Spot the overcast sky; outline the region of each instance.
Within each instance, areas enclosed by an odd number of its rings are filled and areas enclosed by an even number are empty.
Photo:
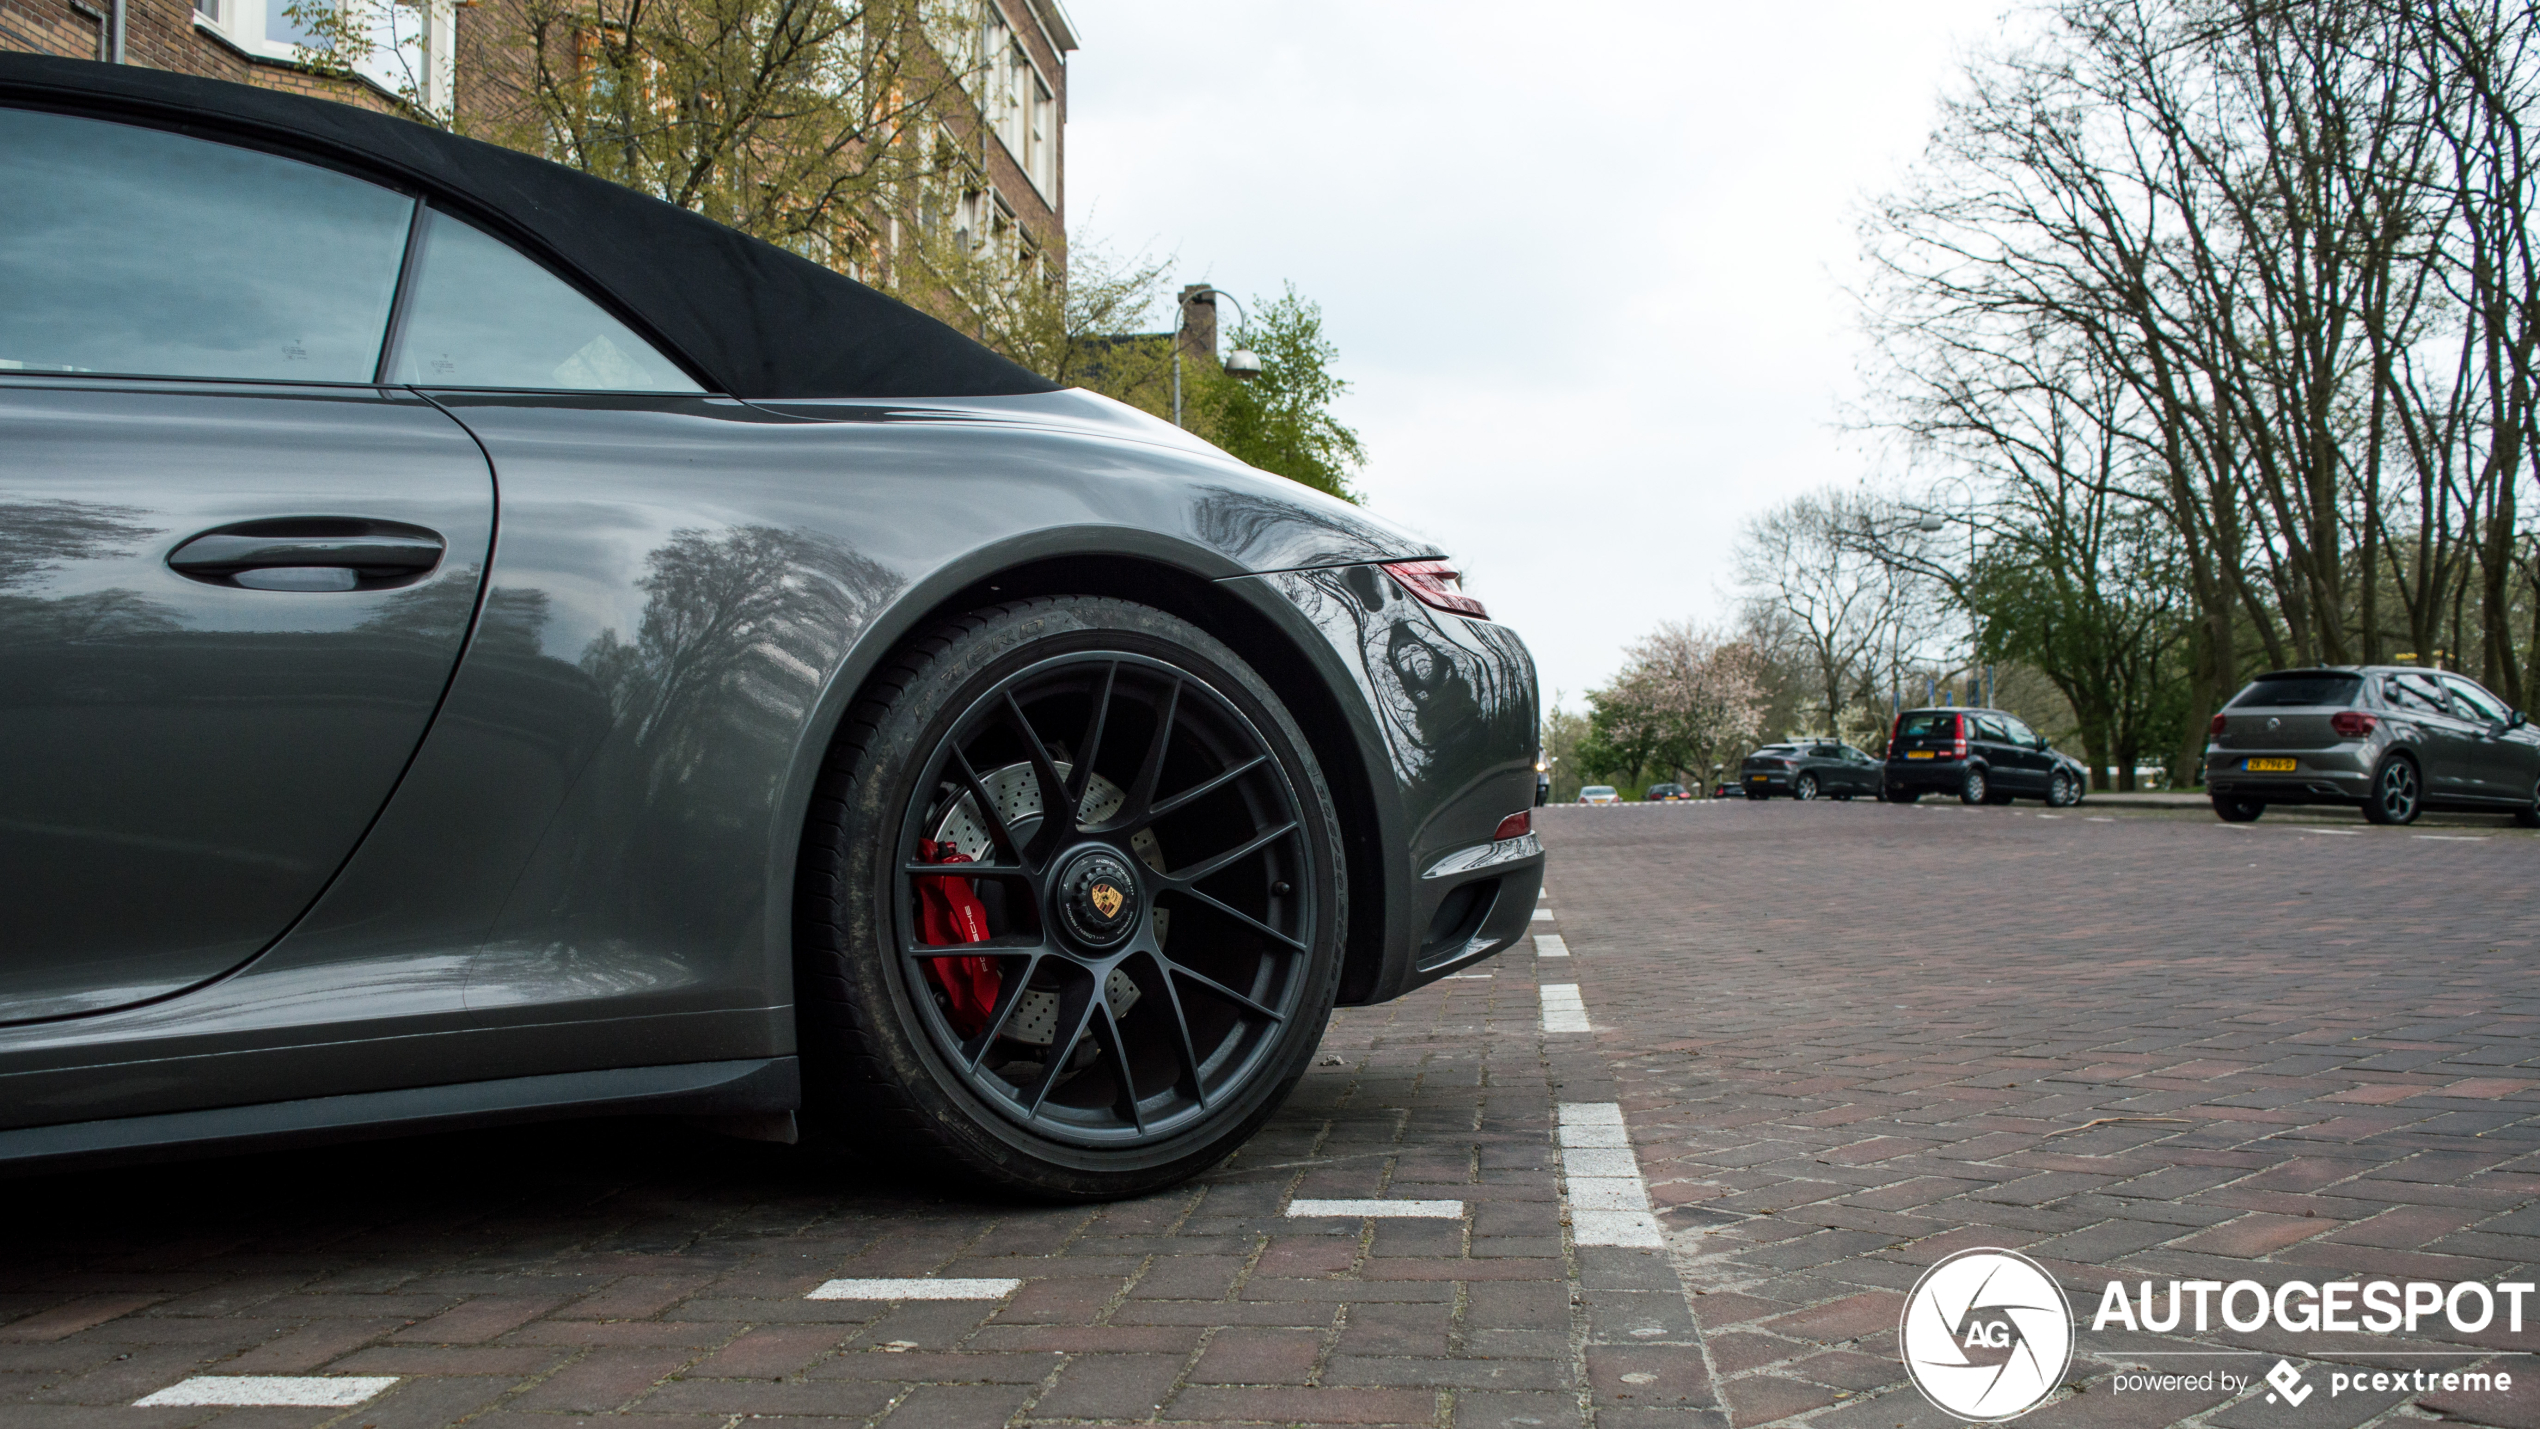
[[[1175,281],[1209,281],[1245,298],[1290,283],[1321,304],[1353,391],[1340,410],[1371,450],[1362,486],[1371,509],[1437,540],[1466,566],[1472,591],[1533,646],[1544,689],[1574,708],[1618,667],[1623,646],[1664,618],[1725,619],[1732,605],[1734,536],[1742,518],[1801,491],[1863,478],[1874,453],[1837,427],[1860,360],[1850,302],[1859,209],[1917,154],[1956,62],[1994,28],[2007,0],[1826,1],[1804,6],[1709,3],[1415,3],[1411,0],[1066,0],[1085,45],[1071,60],[1066,199],[1071,226],[1120,248],[1176,256]]]

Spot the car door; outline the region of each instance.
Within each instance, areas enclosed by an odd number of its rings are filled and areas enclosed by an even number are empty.
[[[2455,711],[2437,675],[2425,672],[2408,672],[2385,677],[2384,698],[2418,730],[2422,737],[2418,748],[2426,794],[2440,798],[2475,797],[2476,734],[2470,722]]]
[[[374,385],[417,206],[413,197],[313,162],[105,119],[0,109],[0,435],[0,909],[0,1023],[89,1013],[173,993],[237,967],[281,935],[321,892],[389,798],[430,723],[469,627],[493,529],[492,473],[463,428],[428,402]]]
[[[2007,786],[2024,793],[2042,795],[2045,791],[2052,761],[2034,731],[2014,716],[2002,715],[2001,720],[2007,745],[2004,761],[2016,765],[2016,782]]]
[[[2536,782],[2540,782],[2540,753],[2528,738],[2518,737],[2509,709],[2484,688],[2462,676],[2447,674],[2442,678],[2455,710],[2464,716],[2468,737],[2464,749],[2467,782],[2463,791],[2481,798],[2522,803],[2531,802]]]

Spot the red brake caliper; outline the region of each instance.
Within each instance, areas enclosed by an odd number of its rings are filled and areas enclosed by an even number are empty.
[[[951,876],[921,876],[916,879],[920,897],[918,916],[920,940],[930,947],[982,942],[990,936],[985,911],[967,879]],[[984,1027],[994,1008],[1002,980],[997,960],[987,956],[926,959],[929,975],[947,995],[953,1029],[965,1039]],[[972,862],[951,841],[919,840],[919,860],[926,863],[955,864]]]

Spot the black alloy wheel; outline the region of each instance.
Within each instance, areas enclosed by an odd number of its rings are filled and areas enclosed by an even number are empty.
[[[1803,801],[1813,801],[1818,797],[1819,791],[1818,780],[1814,774],[1802,774],[1793,785],[1793,798]]]
[[[1334,1001],[1346,897],[1334,806],[1302,733],[1260,678],[1214,638],[1168,614],[1116,600],[1070,596],[992,608],[922,638],[847,719],[806,838],[805,895],[798,922],[808,1102],[843,1139],[867,1141],[883,1127],[930,1169],[958,1181],[1072,1200],[1126,1196],[1169,1185],[1223,1158],[1277,1108],[1309,1064]]]
[[[1979,769],[1969,769],[1965,774],[1959,794],[1962,805],[1978,805],[1988,802],[1990,793],[1985,772]]]
[[[2363,811],[2368,822],[2380,825],[2406,825],[2415,821],[2421,811],[2421,783],[2416,765],[2404,755],[2394,754],[2385,758],[2374,774],[2369,794]]]
[[[2540,828],[2540,785],[2535,785],[2532,801],[2512,811],[2512,819],[2517,826],[2525,828]]]
[[[2079,782],[2069,770],[2058,769],[2050,777],[2045,803],[2054,808],[2068,808],[2080,802],[2081,795]]]
[[[2212,797],[2212,804],[2218,817],[2227,823],[2247,823],[2256,821],[2265,812],[2266,804],[2260,800],[2217,794]]]

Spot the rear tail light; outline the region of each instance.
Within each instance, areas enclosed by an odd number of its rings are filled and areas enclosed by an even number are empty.
[[[2338,712],[2329,719],[2332,730],[2342,738],[2359,738],[2370,734],[2377,728],[2377,719],[2372,715],[2356,711],[2348,710]]]
[[[2227,732],[2227,719],[2223,713],[2217,712],[2212,717],[2209,723],[2209,736],[2220,736]]]
[[[1899,746],[1901,740],[1902,718],[1901,713],[1892,721],[1891,732],[1887,741],[1887,752],[1892,756]]]
[[[1492,836],[1494,841],[1503,841],[1521,837],[1529,833],[1531,828],[1531,810],[1512,814],[1500,822]]]
[[[1963,760],[1967,758],[1969,750],[1969,733],[1967,717],[1963,715],[1953,716],[1953,758]]]
[[[1462,576],[1453,566],[1443,561],[1422,560],[1383,564],[1383,568],[1419,601],[1433,608],[1482,619],[1489,619],[1482,602],[1461,592]]]

